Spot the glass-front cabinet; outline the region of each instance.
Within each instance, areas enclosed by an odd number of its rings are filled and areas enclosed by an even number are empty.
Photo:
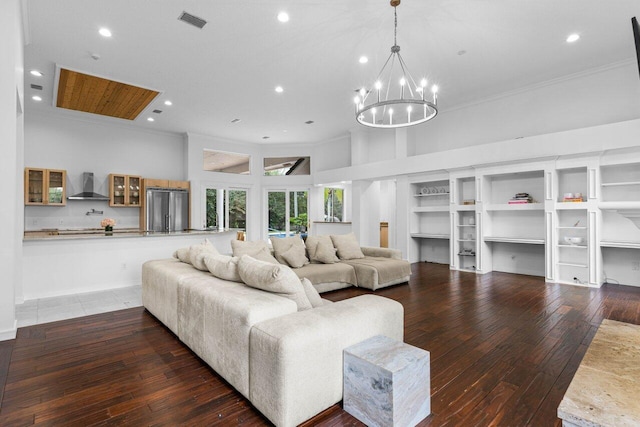
[[[61,170],[34,168],[25,168],[25,205],[39,205],[62,206],[66,205],[66,170]]]
[[[140,207],[141,195],[141,177],[137,176],[110,174],[109,177],[109,192],[110,200],[109,205],[112,207]]]

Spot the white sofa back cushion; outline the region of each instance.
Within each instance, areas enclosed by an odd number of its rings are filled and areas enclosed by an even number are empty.
[[[362,251],[358,242],[357,238],[353,232],[348,234],[342,235],[331,235],[330,237],[332,241],[334,246],[337,250],[338,257],[342,260],[358,259],[365,258],[365,256]]]
[[[218,278],[235,282],[243,282],[238,272],[238,266],[239,258],[230,256],[217,254],[218,255],[208,254],[201,255],[204,263],[212,275]]]
[[[298,268],[309,263],[309,261],[305,253],[305,242],[298,236],[281,238],[271,237],[270,239],[274,252],[275,257],[281,264],[285,264],[294,268]]]
[[[238,268],[239,274],[245,284],[251,287],[273,293],[292,300],[296,303],[299,311],[307,310],[313,308],[297,275],[287,266],[279,264],[273,264],[255,259],[247,255],[243,255],[238,262]]]
[[[266,242],[261,240],[255,241],[247,241],[231,240],[231,245],[233,253],[233,256],[240,258],[244,255],[248,255],[253,258],[263,261],[275,264],[279,264],[278,260],[271,255],[271,252]]]

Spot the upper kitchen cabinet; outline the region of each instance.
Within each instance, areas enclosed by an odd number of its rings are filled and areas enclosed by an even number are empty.
[[[109,174],[109,194],[110,200],[109,205],[112,207],[140,207],[141,189],[141,177],[137,176],[114,174]]]
[[[148,188],[162,188],[179,189],[183,189],[190,190],[190,181],[182,181],[172,180],[160,179],[144,178],[144,185],[145,189]]]
[[[35,168],[25,168],[25,184],[24,188],[25,194],[25,205],[38,205],[61,206],[66,205],[66,170],[59,170]]]

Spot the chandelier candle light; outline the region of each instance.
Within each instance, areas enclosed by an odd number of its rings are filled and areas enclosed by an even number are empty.
[[[432,95],[431,99],[427,99],[428,82],[423,78],[418,86],[413,78],[400,54],[400,48],[397,44],[397,8],[401,0],[391,0],[390,4],[394,9],[394,44],[391,48],[391,52],[371,89],[361,88],[354,100],[356,108],[356,120],[363,125],[378,128],[397,128],[415,125],[425,122],[437,116],[437,94],[438,88],[435,84],[431,88]],[[398,85],[394,95],[391,87],[397,79]],[[398,63],[397,70],[394,74],[394,65]],[[386,87],[382,82],[386,80]]]

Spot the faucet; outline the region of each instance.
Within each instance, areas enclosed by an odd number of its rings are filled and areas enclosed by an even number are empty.
[[[89,212],[88,210],[85,215],[89,216],[90,215],[102,215],[103,213],[103,211],[98,211],[92,208]]]

